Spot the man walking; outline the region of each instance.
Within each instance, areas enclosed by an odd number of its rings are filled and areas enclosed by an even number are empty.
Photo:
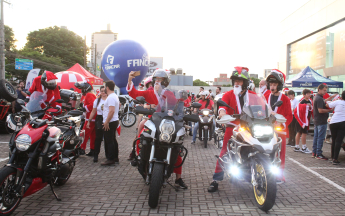
[[[119,162],[118,155],[119,151],[118,149],[118,145],[115,134],[117,127],[119,123],[118,115],[119,107],[119,100],[117,96],[114,92],[115,83],[111,80],[105,82],[106,92],[108,96],[104,104],[103,111],[103,123],[105,151],[106,156],[107,160],[100,165],[113,165],[117,162]]]
[[[318,87],[318,92],[314,98],[313,104],[314,116],[314,133],[313,144],[312,157],[323,160],[328,160],[322,153],[323,141],[324,143],[326,133],[327,125],[328,114],[329,112],[333,112],[333,109],[327,109],[325,102],[326,101],[330,101],[337,95],[334,95],[324,100],[324,96],[327,92],[327,86],[321,83]]]

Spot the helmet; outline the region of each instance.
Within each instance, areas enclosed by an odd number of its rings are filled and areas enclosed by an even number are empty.
[[[146,88],[150,88],[147,86],[151,83],[152,85],[152,76],[147,77],[144,81],[144,85]]]
[[[51,89],[49,90],[54,90],[56,88],[57,84],[57,79],[58,79],[52,72],[48,71],[44,71],[44,72],[41,76],[41,84],[46,88]]]
[[[283,86],[285,82],[285,74],[284,74],[280,71],[276,69],[273,69],[267,77],[266,80],[268,87],[269,88],[270,83],[278,83],[277,91],[281,91],[283,88]]]
[[[255,85],[253,81],[251,80],[249,80],[248,90],[252,90],[251,91],[255,90]]]
[[[13,114],[9,114],[6,119],[7,124],[8,128],[9,128],[14,131],[20,131],[22,128],[24,124],[25,126],[25,118],[23,118],[19,116],[15,116],[14,112]]]
[[[249,69],[247,67],[243,67],[237,66],[234,71],[233,71],[231,76],[230,79],[232,79],[232,86],[234,86],[234,83],[236,79],[243,80],[242,90],[246,90],[249,84],[249,72],[248,74]]]
[[[81,89],[82,93],[84,94],[92,90],[93,88],[91,84],[87,82],[76,82],[75,85],[76,88]]]
[[[164,69],[156,69],[153,74],[152,77],[152,81],[154,86],[157,77],[161,77],[165,79],[161,82],[163,88],[168,86],[170,82],[170,77]]]
[[[186,100],[188,98],[188,94],[186,90],[180,90],[178,91],[180,98],[181,99]]]
[[[209,99],[210,97],[210,95],[208,91],[203,91],[200,95],[200,96],[204,95],[205,97],[205,99]]]

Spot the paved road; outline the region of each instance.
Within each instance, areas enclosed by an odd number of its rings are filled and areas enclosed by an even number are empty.
[[[156,209],[150,209],[148,205],[148,188],[134,166],[130,166],[129,162],[126,160],[131,147],[131,143],[134,133],[134,128],[123,129],[121,136],[118,140],[120,144],[120,163],[114,167],[101,167],[99,163],[93,163],[91,158],[83,156],[78,159],[74,172],[67,184],[56,190],[62,200],[61,202],[56,201],[48,187],[22,201],[14,215],[267,215],[255,206],[254,199],[251,187],[248,183],[239,183],[232,185],[226,180],[220,183],[220,191],[212,194],[207,192],[207,187],[211,181],[216,161],[214,155],[221,152],[212,145],[205,150],[198,141],[195,146],[190,144],[191,138],[186,138],[186,146],[190,152],[183,168],[183,178],[189,186],[188,190],[175,192],[171,187],[164,188],[160,198],[159,205]],[[308,155],[293,152],[292,148],[288,148],[285,175],[287,182],[278,186],[276,204],[268,215],[344,215],[345,203],[345,153],[342,149],[340,160],[342,164],[338,166],[333,166],[329,162],[313,159]],[[0,135],[0,160],[8,155],[7,141],[9,140],[9,135]],[[330,144],[324,144],[325,156],[330,156]],[[308,137],[308,145],[310,149],[312,137]],[[104,160],[104,152],[101,152],[100,162]],[[0,166],[4,165],[7,161],[1,161]]]

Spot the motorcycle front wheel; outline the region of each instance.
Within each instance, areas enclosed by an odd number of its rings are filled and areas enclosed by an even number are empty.
[[[150,186],[149,191],[149,199],[148,203],[151,208],[156,208],[158,204],[159,197],[161,188],[163,183],[164,168],[164,164],[160,163],[155,163],[153,169],[152,173]]]
[[[204,129],[204,148],[207,148],[208,134],[208,130],[206,129]]]
[[[136,115],[132,113],[128,113],[128,117],[127,118],[127,113],[125,113],[121,118],[121,122],[124,127],[132,127],[136,122]]]
[[[276,176],[269,171],[269,162],[265,162],[261,160],[262,161],[259,160],[255,168],[257,172],[257,178],[256,176],[257,185],[253,186],[253,190],[255,198],[258,208],[266,212],[267,212],[272,208],[275,203],[277,189],[276,182]]]
[[[11,215],[18,206],[21,200],[21,198],[16,197],[16,175],[17,171],[15,168],[9,167],[3,167],[0,171],[0,215]]]

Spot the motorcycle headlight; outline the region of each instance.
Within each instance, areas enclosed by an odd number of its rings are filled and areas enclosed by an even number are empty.
[[[209,115],[210,111],[208,110],[204,110],[203,113],[204,117],[205,116]]]
[[[30,147],[31,143],[31,137],[29,135],[25,134],[22,134],[18,136],[15,141],[17,149],[20,151],[25,151]]]
[[[164,122],[161,128],[161,133],[164,134],[164,133],[168,134],[172,134],[174,131],[174,126],[172,124],[168,123],[165,122],[165,124]]]
[[[255,125],[253,128],[253,135],[256,137],[260,137],[264,136],[273,135],[273,127],[271,126],[265,126],[259,125]]]
[[[166,133],[162,133],[160,136],[160,141],[165,142],[170,142],[171,139],[171,135]]]

